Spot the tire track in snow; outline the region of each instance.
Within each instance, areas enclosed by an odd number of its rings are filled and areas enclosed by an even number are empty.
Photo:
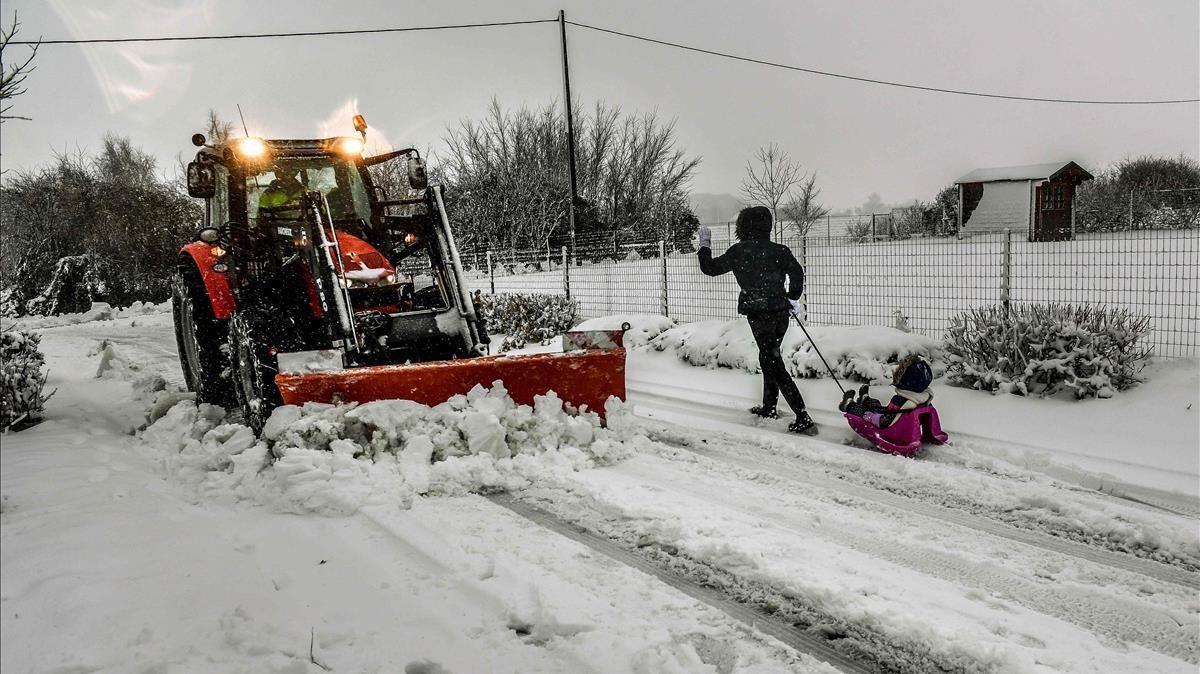
[[[915,547],[893,538],[883,539],[855,533],[851,527],[821,526],[819,530],[806,525],[810,518],[797,518],[765,498],[750,498],[758,507],[750,509],[743,506],[748,494],[731,492],[703,482],[703,475],[690,479],[688,465],[681,466],[679,479],[662,479],[661,466],[652,469],[620,465],[612,469],[642,482],[739,513],[754,520],[759,520],[802,538],[816,536],[932,577],[990,593],[1040,613],[1060,619],[1118,642],[1132,642],[1163,654],[1195,664],[1200,662],[1200,634],[1168,613],[1122,597],[1104,596],[1083,587],[1059,584],[1055,581],[1039,582],[987,563],[979,563],[930,547]]]
[[[1192,518],[1200,518],[1200,500],[1139,485],[1101,480],[1076,468],[1056,465],[1047,472],[1045,467],[1040,467],[1038,471],[1076,485],[1073,490],[1096,496],[1100,496]],[[746,425],[740,410],[721,403],[696,398],[704,393],[682,386],[661,382],[652,382],[630,378],[628,390],[637,398],[650,398],[672,403],[703,407],[718,411],[724,416],[737,415],[738,419],[730,422]],[[1008,443],[956,429],[947,429],[954,439],[954,446],[958,446],[958,441],[968,441],[962,446],[972,452],[977,452],[976,447],[997,448],[1010,452],[1017,450],[1051,455],[1063,453],[1057,450],[1020,443]],[[819,422],[823,429],[827,427],[855,442],[866,443],[843,426],[841,413],[831,410],[809,407],[809,411]],[[926,456],[925,459],[948,465],[962,465],[955,455]],[[758,403],[756,399],[723,394],[724,400],[734,399],[747,406]],[[1000,472],[988,471],[993,475],[1001,478],[1008,477]],[[667,394],[661,391],[677,391],[684,395]],[[995,457],[985,451],[984,456]]]
[[[810,633],[785,620],[730,597],[718,587],[707,586],[674,571],[651,562],[610,539],[562,519],[547,511],[507,494],[488,495],[489,500],[541,526],[583,545],[620,563],[636,569],[697,600],[715,608],[750,627],[776,639],[797,650],[829,663],[844,672],[864,674],[880,670],[839,651],[830,645],[829,640]]]
[[[1018,542],[1193,589],[1200,589],[1200,574],[1144,558],[1105,549],[975,515],[927,501],[902,496],[892,492],[792,468],[780,461],[769,462],[716,448],[712,442],[702,449],[689,443],[674,442],[667,438],[655,437],[659,441],[704,456],[786,479],[845,493],[859,498]],[[695,414],[695,409],[684,408],[685,401],[670,401],[666,404],[678,413]],[[820,442],[806,438],[807,442]]]

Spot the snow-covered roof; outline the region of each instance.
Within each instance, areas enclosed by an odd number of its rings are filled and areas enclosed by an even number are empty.
[[[976,169],[956,180],[955,184],[999,181],[1047,179],[1069,166],[1073,166],[1080,171],[1091,177],[1087,172],[1073,162],[1057,162],[1053,163]]]

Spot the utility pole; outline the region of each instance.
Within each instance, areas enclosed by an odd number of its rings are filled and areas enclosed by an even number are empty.
[[[575,204],[577,197],[577,186],[572,101],[569,78],[569,73],[566,32],[565,12],[560,9],[558,16],[560,30],[564,94],[565,116],[567,130],[569,182],[570,190],[568,209],[570,250],[570,260],[576,260],[576,221]]]

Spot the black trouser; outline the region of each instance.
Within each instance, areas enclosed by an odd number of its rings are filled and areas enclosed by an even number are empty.
[[[780,352],[780,347],[788,327],[790,314],[787,310],[748,314],[747,319],[759,350],[759,360],[763,378],[763,407],[768,410],[775,410],[780,391],[794,412],[799,413],[804,410],[805,406],[803,399],[795,383],[787,371]]]

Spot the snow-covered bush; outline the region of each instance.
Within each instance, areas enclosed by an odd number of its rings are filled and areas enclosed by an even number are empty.
[[[480,299],[480,310],[490,332],[506,334],[505,338],[500,347],[501,352],[526,346],[530,342],[543,342],[569,329],[579,321],[578,303],[564,295],[511,293],[503,293]]]
[[[865,242],[871,239],[872,229],[870,221],[859,218],[848,223],[846,227],[846,235],[849,240],[856,243],[860,243]]]
[[[807,326],[808,331],[838,377],[869,383],[890,382],[896,363],[907,355],[916,354],[930,361],[936,374],[945,370],[938,342],[930,338],[881,326]],[[658,351],[672,351],[683,361],[696,365],[738,369],[759,373],[758,349],[746,320],[721,321],[713,320],[685,324],[665,331],[649,344]],[[828,372],[813,346],[798,327],[790,326],[781,346],[781,352],[789,373],[796,377],[813,378],[826,376]]]
[[[1177,209],[1165,204],[1149,211],[1141,223],[1143,227],[1153,229],[1184,229],[1200,227],[1200,208],[1185,208]]]
[[[1048,396],[1069,388],[1077,398],[1112,396],[1115,392],[1130,388],[1140,381],[1138,374],[1148,360],[1151,349],[1140,343],[1149,331],[1149,318],[1125,310],[1100,306],[1051,303],[1019,305],[1006,309],[1000,304],[973,309],[953,317],[944,342],[949,364],[948,378],[952,384],[986,391]]]
[[[31,298],[26,304],[25,309],[29,314],[42,315],[55,315],[84,312],[90,308],[94,300],[108,297],[109,291],[100,271],[100,264],[94,255],[78,255],[60,258],[56,264],[49,283],[38,296]]]
[[[37,333],[15,330],[0,332],[0,430],[17,429],[33,424],[40,420],[45,400],[49,397],[42,395],[47,375],[43,370],[44,358],[39,349],[40,337]]]
[[[14,287],[11,287],[0,290],[0,318],[12,319],[25,314],[25,299],[18,288]]]

